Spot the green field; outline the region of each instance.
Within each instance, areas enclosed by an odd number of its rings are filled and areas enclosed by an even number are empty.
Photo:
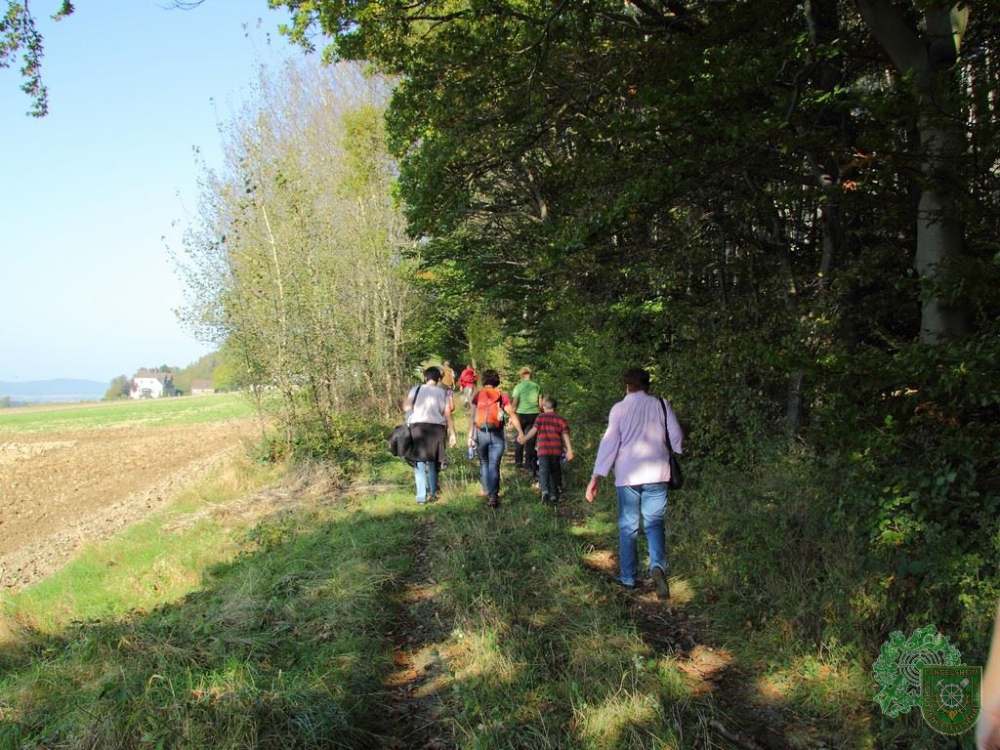
[[[169,426],[204,423],[235,418],[246,418],[254,415],[254,409],[247,399],[237,394],[221,394],[212,396],[184,397],[53,406],[39,406],[0,410],[0,433],[43,433],[131,426]]]

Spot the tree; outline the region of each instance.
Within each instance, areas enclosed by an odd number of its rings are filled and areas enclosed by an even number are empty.
[[[964,333],[967,329],[967,311],[963,300],[950,300],[944,297],[937,283],[962,254],[964,239],[964,223],[959,206],[959,198],[969,180],[964,164],[969,150],[966,135],[968,113],[962,105],[958,62],[961,42],[969,20],[970,8],[949,3],[925,6],[920,12],[905,14],[902,9],[884,0],[857,0],[857,7],[874,35],[884,48],[897,70],[909,80],[916,107],[916,121],[920,146],[922,181],[916,219],[916,237],[915,268],[928,287],[922,306],[920,334],[922,341],[935,344],[947,336]]]
[[[229,126],[224,170],[206,172],[199,221],[186,235],[188,289],[192,301],[185,318],[201,338],[223,345],[239,364],[239,379],[256,393],[264,407],[271,402],[290,446],[302,431],[316,428],[329,435],[336,413],[368,407],[384,413],[406,370],[410,316],[413,305],[409,266],[402,256],[408,242],[390,191],[395,169],[385,150],[381,110],[387,91],[383,79],[364,76],[357,64],[322,68],[314,61],[304,61],[260,80],[258,98]]]
[[[41,76],[41,63],[43,56],[43,39],[37,28],[34,16],[30,13],[28,0],[7,0],[7,9],[0,21],[0,68],[9,68],[20,55],[21,63],[20,72],[24,81],[21,87],[31,100],[31,107],[29,114],[35,117],[42,117],[48,113],[48,95]],[[71,0],[62,0],[58,11],[52,16],[56,21],[73,14],[74,8]]]
[[[488,299],[506,326],[524,332],[526,345],[542,344],[536,299],[555,297],[606,318],[608,302],[619,298],[663,311],[660,300],[670,297],[676,320],[706,307],[736,324],[729,329],[746,341],[744,362],[770,393],[783,380],[785,422],[801,426],[805,397],[823,348],[872,344],[876,330],[930,342],[963,330],[960,300],[971,279],[959,247],[958,215],[978,214],[975,235],[988,236],[987,191],[966,189],[990,181],[992,114],[969,117],[962,98],[992,101],[990,5],[975,3],[968,18],[979,19],[976,53],[957,67],[955,36],[966,16],[942,7],[927,13],[928,33],[918,36],[918,14],[877,2],[860,3],[861,14],[831,0],[812,0],[790,21],[781,3],[626,4],[595,2],[547,7],[386,2],[270,2],[293,11],[291,38],[311,47],[315,25],[330,35],[329,55],[374,60],[388,72],[403,74],[388,113],[392,146],[401,159],[401,187],[412,234],[424,238],[421,254],[428,275],[466,286],[471,299]],[[888,49],[907,45],[934,57],[939,73],[896,75],[871,48],[870,28]],[[640,328],[676,348],[678,326],[651,315]],[[966,81],[968,95],[940,97],[957,80]],[[768,357],[747,338],[758,336],[767,325]],[[893,305],[878,303],[874,289],[893,289]],[[913,258],[923,280],[919,287],[907,280]],[[922,295],[921,317],[902,315]]]
[[[109,387],[102,400],[110,400],[130,397],[129,396],[132,390],[132,380],[127,376],[123,374],[114,378],[111,382]]]

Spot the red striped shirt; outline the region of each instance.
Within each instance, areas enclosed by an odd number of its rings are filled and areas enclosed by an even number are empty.
[[[544,412],[536,418],[534,426],[537,430],[536,441],[536,451],[539,456],[559,456],[563,451],[562,435],[570,432],[568,425],[563,417],[556,412]]]

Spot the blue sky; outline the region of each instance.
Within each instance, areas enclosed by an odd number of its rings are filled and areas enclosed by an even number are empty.
[[[214,348],[193,338],[180,327],[172,310],[184,304],[182,282],[171,266],[167,245],[179,251],[181,233],[197,210],[197,182],[201,172],[194,148],[210,167],[221,164],[220,125],[231,121],[243,102],[250,98],[260,65],[275,66],[284,58],[304,54],[276,32],[285,16],[268,9],[266,0],[210,0],[190,11],[167,9],[170,0],[78,0],[74,15],[56,24],[49,19],[59,0],[35,0],[30,4],[45,38],[43,77],[49,91],[49,115],[40,119],[26,116],[30,104],[16,69],[0,70],[0,337],[0,381],[25,381],[67,377],[106,381],[142,367],[189,364]]]

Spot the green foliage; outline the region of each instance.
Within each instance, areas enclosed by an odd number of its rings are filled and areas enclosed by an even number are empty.
[[[473,358],[494,358],[501,343],[510,362],[532,362],[545,389],[556,390],[591,444],[617,394],[620,369],[636,363],[652,370],[656,389],[672,398],[687,432],[690,458],[761,471],[775,440],[802,441],[845,477],[836,518],[867,539],[865,561],[886,589],[880,623],[935,614],[967,639],[992,605],[998,583],[995,560],[994,393],[985,383],[996,382],[997,257],[996,119],[990,115],[998,77],[991,9],[972,7],[959,61],[930,81],[892,67],[881,22],[850,6],[826,2],[792,14],[778,4],[698,3],[666,12],[645,3],[623,15],[620,3],[565,4],[552,8],[501,5],[448,7],[383,3],[279,3],[294,11],[293,39],[304,42],[315,25],[328,34],[335,56],[369,59],[400,77],[387,113],[388,140],[400,158],[400,186],[411,234],[420,238],[421,273],[449,307],[471,311],[465,331]],[[921,15],[935,8],[886,9],[921,44]],[[915,209],[929,199],[940,202],[946,232],[933,233]],[[934,245],[941,263],[915,263],[917,251]],[[955,314],[949,320],[928,323],[932,302]],[[946,122],[968,123],[967,132],[949,131]],[[948,117],[924,111],[932,99]],[[970,520],[984,533],[965,537]],[[932,127],[949,137],[935,146]]]
[[[38,30],[27,0],[7,0],[7,8],[0,20],[0,69],[8,68],[20,53],[22,64],[20,71],[23,81],[21,89],[31,99],[31,108],[28,113],[34,117],[44,117],[48,111],[47,89],[42,82],[41,71],[41,62],[44,55],[42,35]],[[74,9],[73,4],[68,0],[62,0],[59,10],[53,15],[54,20],[59,20],[73,13]]]
[[[845,452],[847,467],[838,518],[868,536],[870,565],[885,586],[890,617],[911,622],[929,618],[965,643],[976,643],[991,621],[1000,589],[996,568],[1000,524],[1000,454],[998,450],[1000,407],[1000,361],[992,334],[929,347],[911,345],[890,356],[873,352],[852,360],[852,372],[841,374],[854,382],[866,382],[865,391],[843,388],[815,418],[831,447]]]
[[[485,306],[473,307],[465,322],[465,336],[468,341],[470,361],[476,363],[480,373],[486,368],[495,369],[503,376],[512,374],[512,367],[509,343],[505,329],[500,319]]]
[[[109,388],[102,399],[106,401],[128,398],[131,390],[131,378],[123,374],[114,378],[111,382]]]
[[[291,459],[298,461],[311,461],[320,460],[329,463],[342,477],[354,477],[363,466],[378,463],[386,454],[387,436],[392,429],[374,418],[356,412],[349,414],[337,414],[324,422],[301,419],[292,424],[292,438],[290,443],[280,434],[270,434],[261,439],[254,453],[261,462],[279,462]]]
[[[192,385],[195,380],[206,380],[214,382],[216,371],[220,368],[229,369],[233,367],[227,354],[223,350],[207,354],[183,368],[172,368],[174,387],[185,394],[190,394],[192,390]],[[230,390],[224,386],[229,384],[223,380],[215,390]]]
[[[387,92],[386,79],[365,75],[360,66],[347,64],[325,69],[314,62],[289,65],[277,74],[262,74],[257,97],[227,129],[225,169],[205,174],[200,219],[185,236],[186,260],[183,264],[193,302],[183,316],[202,338],[222,343],[227,365],[211,371],[251,392],[260,410],[276,423],[286,446],[278,453],[309,455],[326,454],[338,440],[334,423],[339,413],[388,411],[388,394],[399,391],[411,354],[411,323],[417,296],[412,284],[412,264],[403,257],[409,246],[391,190],[396,168],[386,149],[382,113]]]

